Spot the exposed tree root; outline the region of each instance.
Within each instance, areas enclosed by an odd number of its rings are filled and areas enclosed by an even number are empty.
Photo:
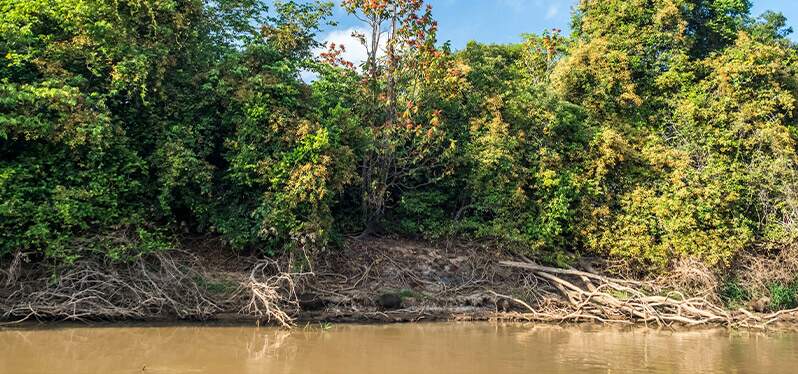
[[[744,328],[766,328],[778,322],[798,322],[798,309],[762,314],[742,309],[731,311],[722,307],[718,298],[718,277],[707,269],[686,261],[667,276],[647,281],[630,280],[598,274],[588,260],[579,266],[584,270],[553,268],[539,265],[524,257],[515,261],[497,261],[497,254],[467,245],[437,248],[423,244],[388,240],[366,242],[355,242],[351,248],[315,258],[315,273],[297,273],[285,272],[292,259],[268,260],[237,256],[210,248],[198,256],[178,250],[147,255],[135,261],[121,264],[84,259],[63,269],[50,269],[35,263],[0,267],[0,321],[22,321],[28,319],[85,320],[136,320],[213,319],[258,321],[290,328],[297,321],[395,322],[400,321],[497,318],[501,319],[557,323],[564,322],[642,323],[665,327],[674,326],[721,325]],[[401,296],[401,305],[388,307],[378,301],[385,294]]]
[[[291,311],[296,309],[294,274],[281,273],[274,261],[253,262],[240,259],[246,269],[246,263],[252,263],[248,278],[242,273],[225,274],[228,280],[239,284],[236,289],[224,292],[211,292],[209,285],[214,280],[204,270],[196,257],[181,251],[149,255],[129,263],[115,264],[83,259],[60,272],[57,276],[35,271],[28,273],[26,278],[16,282],[13,287],[0,287],[0,320],[16,323],[31,319],[92,320],[212,319],[219,313],[237,313],[249,315],[285,326],[292,325]]]
[[[202,276],[192,268],[176,261],[170,254],[155,254],[125,265],[101,263],[90,260],[81,260],[58,275],[47,278],[40,275],[29,281],[21,281],[0,304],[3,319],[20,321],[31,318],[75,320],[90,319],[141,319],[153,316],[174,316],[180,318],[208,318],[220,308],[196,282]]]
[[[281,272],[277,261],[263,260],[255,264],[247,279],[241,282],[238,291],[234,294],[233,299],[242,297],[247,300],[241,308],[239,312],[255,316],[268,322],[276,323],[283,327],[291,327],[294,323],[294,319],[288,311],[299,309],[296,291],[295,279],[303,274],[294,274]]]
[[[588,272],[547,267],[528,262],[502,261],[500,265],[528,270],[537,278],[550,284],[559,291],[560,297],[553,295],[546,295],[550,299],[556,299],[560,302],[550,302],[535,308],[520,300],[509,296],[496,294],[525,307],[528,311],[521,313],[500,313],[497,318],[544,322],[593,321],[612,323],[643,323],[669,327],[674,325],[693,326],[713,324],[745,328],[765,328],[778,321],[784,316],[796,313],[798,309],[781,311],[769,314],[756,314],[746,310],[728,311],[704,297],[688,297],[677,291],[665,291],[654,282],[631,281],[607,277]]]

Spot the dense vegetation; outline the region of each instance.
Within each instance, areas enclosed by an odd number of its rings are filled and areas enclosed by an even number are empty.
[[[0,0],[0,259],[23,253],[29,260],[65,264],[83,256],[107,256],[120,261],[175,246],[187,236],[221,237],[230,249],[310,255],[353,235],[392,234],[433,239],[447,237],[488,240],[556,262],[568,261],[576,253],[620,260],[637,271],[660,272],[679,259],[692,258],[716,268],[728,267],[742,254],[769,256],[794,249],[798,233],[798,108],[798,54],[780,13],[751,16],[749,0],[582,0],[576,8],[570,37],[554,30],[528,35],[520,45],[471,44],[458,52],[436,39],[437,25],[421,0],[344,0],[341,5],[359,17],[373,34],[359,36],[369,56],[360,67],[341,59],[342,46],[321,46],[316,35],[331,13],[332,4],[249,0]],[[305,70],[318,75],[311,84],[299,78]]]

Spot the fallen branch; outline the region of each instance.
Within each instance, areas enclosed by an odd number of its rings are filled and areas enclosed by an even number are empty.
[[[503,266],[514,267],[535,271],[540,271],[553,274],[570,275],[581,276],[607,282],[612,282],[626,284],[634,284],[638,285],[643,283],[638,281],[627,280],[607,277],[591,273],[575,270],[554,268],[552,267],[547,267],[531,263],[524,262],[504,261],[500,261],[499,264]]]

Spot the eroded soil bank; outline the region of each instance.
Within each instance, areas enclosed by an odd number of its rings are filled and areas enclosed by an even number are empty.
[[[490,319],[543,322],[600,322],[624,324],[637,323],[662,326],[724,325],[731,327],[765,328],[796,321],[796,310],[770,311],[764,308],[758,312],[744,308],[731,310],[721,307],[709,273],[699,268],[681,272],[681,276],[664,279],[638,280],[612,278],[600,271],[607,264],[587,260],[580,262],[580,269],[557,269],[539,265],[533,260],[484,245],[469,243],[434,243],[387,239],[372,239],[364,241],[350,241],[342,248],[317,255],[312,266],[296,270],[303,259],[264,260],[251,257],[234,256],[206,241],[192,242],[192,254],[180,251],[150,255],[132,263],[110,264],[82,260],[56,277],[34,266],[23,266],[20,277],[0,288],[0,313],[6,323],[28,320],[197,320],[254,321],[288,326],[306,322],[361,322],[384,323],[441,320],[485,320]]]

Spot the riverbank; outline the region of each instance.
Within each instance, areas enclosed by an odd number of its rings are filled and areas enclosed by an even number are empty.
[[[152,254],[131,263],[113,264],[82,260],[63,270],[57,278],[35,265],[24,264],[17,282],[0,290],[0,310],[6,322],[31,319],[54,320],[138,320],[153,321],[186,320],[259,321],[287,325],[296,322],[405,322],[426,320],[489,319],[498,310],[507,311],[515,308],[488,291],[505,292],[522,289],[524,277],[498,265],[496,253],[471,245],[434,246],[420,242],[381,239],[347,242],[343,250],[329,251],[317,256],[312,267],[302,272],[291,272],[289,264],[299,260],[286,258],[278,261],[238,256],[208,240],[197,240],[186,244],[192,250]]]
[[[151,254],[128,264],[112,264],[81,260],[55,277],[37,266],[24,265],[18,281],[0,289],[0,311],[6,323],[28,320],[61,320],[156,321],[187,320],[268,323],[285,326],[319,322],[393,323],[398,322],[499,320],[543,322],[592,322],[670,326],[720,325],[745,328],[767,328],[777,323],[798,323],[798,310],[770,311],[764,308],[759,313],[746,307],[730,310],[722,306],[713,287],[712,274],[698,267],[673,273],[666,279],[633,280],[609,277],[596,270],[608,266],[598,260],[582,259],[579,270],[545,267],[528,258],[514,255],[486,244],[451,242],[432,243],[389,239],[371,239],[364,241],[351,240],[338,250],[330,250],[316,256],[311,266],[300,272],[291,270],[291,266],[306,259],[288,258],[277,261],[232,255],[209,239],[186,243],[193,250]]]

